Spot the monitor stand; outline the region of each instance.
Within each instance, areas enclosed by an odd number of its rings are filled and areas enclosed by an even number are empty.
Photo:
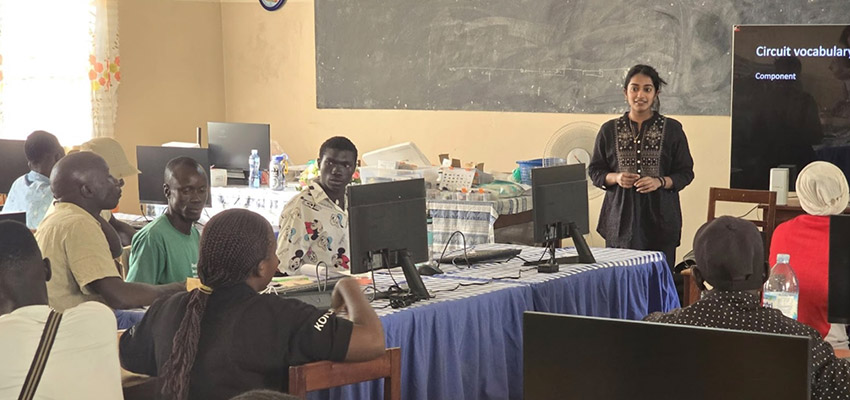
[[[430,299],[430,294],[424,284],[418,271],[413,263],[409,250],[397,250],[397,258],[404,274],[408,292],[413,296],[416,301]],[[381,251],[382,264],[385,268],[390,268],[390,251]],[[376,292],[375,299],[387,298],[391,294],[386,292]]]
[[[559,272],[559,265],[578,264],[588,264],[596,262],[589,247],[580,231],[575,223],[569,221],[568,225],[569,235],[573,240],[578,254],[577,256],[555,257],[555,250],[563,238],[561,234],[562,230],[561,223],[549,225],[547,236],[548,240],[545,242],[549,256],[547,260],[525,262],[523,266],[538,266],[538,273],[552,273]]]

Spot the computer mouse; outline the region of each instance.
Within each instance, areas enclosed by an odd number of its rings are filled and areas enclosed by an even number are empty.
[[[444,274],[444,273],[438,266],[430,264],[424,264],[418,267],[419,274],[421,275],[430,276],[440,274]]]

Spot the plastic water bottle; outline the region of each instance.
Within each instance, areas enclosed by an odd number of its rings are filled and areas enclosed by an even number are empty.
[[[428,252],[429,256],[433,254],[434,235],[433,230],[433,219],[431,215],[430,210],[426,210],[427,237]]]
[[[795,273],[790,265],[790,255],[786,254],[777,254],[777,263],[772,267],[768,281],[764,284],[763,306],[778,309],[786,316],[793,319],[797,319],[799,291],[798,281]]]
[[[249,188],[259,188],[261,179],[260,173],[260,157],[257,149],[252,149],[251,154],[249,157]]]
[[[284,169],[283,165],[284,159],[284,155],[277,155],[272,158],[269,167],[269,188],[272,190],[283,190],[285,185],[284,174]]]

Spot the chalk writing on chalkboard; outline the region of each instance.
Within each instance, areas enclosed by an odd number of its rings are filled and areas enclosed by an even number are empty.
[[[626,109],[621,87],[626,70],[637,62],[653,65],[669,83],[661,95],[663,113],[671,114],[729,115],[730,107],[731,58],[731,30],[735,24],[843,24],[850,13],[850,1],[748,0],[538,0],[315,0],[317,87],[317,106],[323,108],[464,110],[584,113],[619,113]]]

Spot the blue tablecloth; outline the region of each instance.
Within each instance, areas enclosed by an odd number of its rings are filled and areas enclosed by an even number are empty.
[[[590,264],[561,265],[558,273],[540,274],[532,267],[522,267],[522,260],[505,263],[494,263],[482,265],[471,269],[442,266],[448,277],[476,280],[507,280],[532,285],[535,311],[627,319],[640,319],[650,312],[671,310],[680,306],[674,283],[663,253],[659,252],[606,248],[593,248],[592,252],[598,263]],[[539,260],[546,249],[531,247],[523,247],[522,258],[534,261]],[[490,244],[477,247],[482,249],[515,248],[519,246],[504,244]],[[557,249],[556,255],[560,257],[577,254],[574,248]]]
[[[554,274],[539,274],[531,267],[522,267],[522,261],[517,259],[506,262],[481,265],[470,269],[444,265],[445,274],[423,278],[425,285],[436,297],[404,309],[389,309],[385,300],[372,302],[383,322],[387,347],[402,347],[402,397],[407,400],[426,399],[522,399],[522,313],[529,310],[620,318],[638,319],[651,312],[671,310],[679,306],[672,278],[662,253],[617,249],[593,249],[598,264],[562,266],[561,272]],[[382,382],[369,382],[310,394],[310,399],[366,399],[381,398]],[[384,289],[396,279],[402,284],[403,276],[397,268],[391,274],[383,270],[375,273],[375,281],[379,289]],[[522,258],[537,260],[543,252],[542,248],[523,247]],[[478,248],[519,247],[512,245],[489,244]],[[559,257],[575,251],[560,249]]]
[[[400,347],[402,352],[402,399],[518,399],[522,397],[522,313],[533,309],[531,287],[512,283],[495,282],[482,285],[458,286],[467,282],[436,277],[423,277],[424,284],[436,297],[404,309],[391,309],[385,300],[373,302],[384,326],[387,347]],[[370,382],[311,394],[310,399],[382,399],[382,382]],[[379,288],[388,286],[392,282],[388,274],[377,274],[375,279]]]

